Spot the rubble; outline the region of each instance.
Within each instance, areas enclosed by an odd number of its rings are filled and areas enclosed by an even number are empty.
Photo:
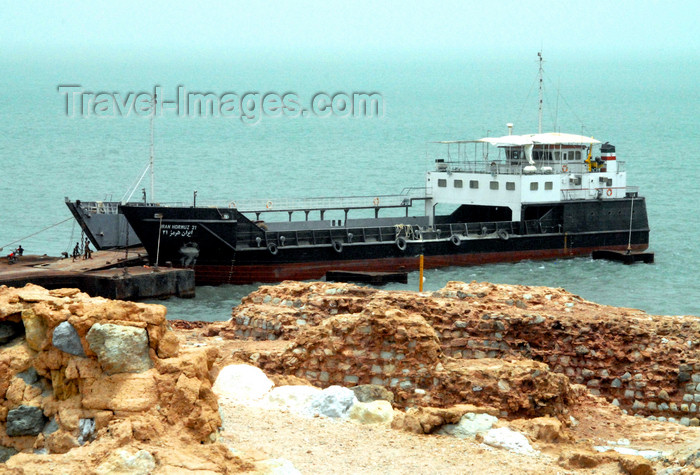
[[[0,287],[0,326],[3,338],[0,348],[0,460],[11,473],[49,473],[57,466],[67,473],[151,473],[156,468],[164,472],[205,468],[221,473],[234,472],[254,465],[251,461],[235,456],[216,442],[221,421],[216,397],[211,390],[213,379],[210,372],[218,353],[210,348],[180,348],[179,340],[170,330],[164,306],[115,301],[91,297],[74,289],[51,291],[32,285],[19,289]],[[179,461],[175,453],[192,453],[187,462]]]
[[[378,290],[349,284],[287,282],[277,286],[261,286],[233,310],[231,321],[209,327],[208,334],[237,339],[291,341],[291,348],[278,358],[261,354],[258,365],[269,372],[287,371],[322,387],[334,384],[375,384],[385,386],[396,394],[396,403],[403,408],[418,405],[446,406],[466,402],[499,406],[504,412],[533,416],[561,414],[569,397],[568,384],[556,378],[562,374],[572,383],[585,385],[592,396],[601,396],[629,414],[675,421],[690,426],[699,425],[700,387],[700,320],[691,316],[652,316],[638,310],[610,307],[587,301],[562,289],[539,287],[452,282],[438,292],[424,293]],[[531,395],[529,401],[516,400],[524,392]],[[461,386],[469,380],[471,393]]]
[[[700,329],[697,317],[663,317],[590,303],[561,289],[452,282],[439,292],[423,293],[384,291],[344,284],[286,282],[278,286],[264,286],[244,299],[228,323],[167,322],[164,307],[92,298],[73,289],[50,291],[31,285],[19,290],[0,287],[0,464],[11,473],[75,472],[80,473],[225,473],[279,471],[296,474],[331,467],[361,473],[384,471],[390,466],[412,473],[497,472],[559,473],[563,470],[594,470],[604,473],[692,473],[700,464],[698,340]]]

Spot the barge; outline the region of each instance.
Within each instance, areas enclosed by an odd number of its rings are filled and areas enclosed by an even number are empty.
[[[644,251],[649,245],[649,230],[645,199],[636,188],[628,186],[625,163],[617,160],[615,146],[581,135],[558,133],[541,133],[433,143],[443,153],[434,159],[434,168],[426,173],[424,188],[407,188],[397,195],[241,201],[195,205],[126,203],[119,208],[146,249],[152,264],[194,269],[197,284],[240,284],[321,278],[328,271],[392,272],[417,270],[419,256],[424,255],[425,268],[474,265],[529,259],[549,259],[591,255],[592,251]],[[340,213],[341,219],[326,219]]]

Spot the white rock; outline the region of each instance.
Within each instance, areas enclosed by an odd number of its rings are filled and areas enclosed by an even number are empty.
[[[313,397],[306,409],[307,414],[314,415],[321,415],[334,418],[346,418],[352,405],[358,402],[358,401],[353,391],[347,388],[335,385],[324,389],[320,393]]]
[[[357,402],[353,404],[349,412],[349,418],[354,421],[363,424],[387,424],[392,422],[394,414],[392,406],[390,402],[383,400],[376,400],[369,402]]]
[[[439,428],[437,434],[450,435],[461,439],[472,438],[477,434],[489,430],[499,420],[495,417],[487,414],[466,413],[460,420],[458,424],[446,424]]]
[[[266,475],[301,475],[301,472],[295,468],[291,462],[282,458],[275,459],[269,459],[257,462],[255,474]]]
[[[118,450],[96,468],[95,473],[102,475],[126,474],[133,475],[147,475],[153,472],[156,464],[153,456],[148,452],[144,450],[140,450],[133,454],[125,450]]]
[[[265,396],[265,404],[271,408],[284,408],[294,412],[304,412],[305,408],[309,405],[312,399],[321,393],[321,389],[310,386],[282,386],[274,388]]]
[[[652,460],[660,458],[666,456],[670,455],[670,452],[664,452],[656,450],[640,450],[628,447],[594,446],[594,449],[599,452],[606,452],[612,450],[618,453],[625,455],[636,455],[644,457],[645,459]]]
[[[274,384],[259,368],[252,366],[239,364],[224,367],[220,372],[216,380],[212,389],[215,394],[221,398],[240,403],[252,403],[259,402],[270,390]]]
[[[535,455],[539,453],[533,449],[528,440],[523,434],[512,430],[506,427],[488,430],[484,435],[483,442],[488,445],[505,449],[512,452],[522,454]]]

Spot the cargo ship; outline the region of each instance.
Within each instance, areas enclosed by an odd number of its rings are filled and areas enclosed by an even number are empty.
[[[419,256],[424,256],[424,268],[474,265],[497,262],[586,256],[597,250],[642,251],[649,246],[649,229],[645,200],[636,187],[628,186],[625,163],[617,159],[615,147],[586,136],[553,132],[513,136],[511,123],[506,136],[433,143],[443,152],[434,159],[434,167],[425,174],[425,187],[404,189],[400,194],[330,198],[239,200],[215,204],[123,204],[119,208],[146,249],[153,266],[193,267],[198,284],[239,284],[322,278],[327,271],[417,271]],[[340,215],[340,219],[327,219],[329,215]]]

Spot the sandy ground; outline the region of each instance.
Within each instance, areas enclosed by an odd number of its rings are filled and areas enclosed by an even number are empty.
[[[574,444],[532,442],[540,454],[535,456],[521,455],[490,447],[475,440],[463,440],[441,435],[420,435],[376,425],[364,425],[321,417],[306,418],[287,411],[239,405],[220,400],[220,412],[225,425],[220,439],[235,452],[242,451],[259,459],[280,458],[288,460],[303,474],[472,474],[567,474],[572,473],[621,474],[618,462],[607,463],[590,469],[567,469],[558,464],[574,450],[589,450],[595,445],[602,445],[624,438],[630,440],[630,447],[671,452],[681,447],[700,449],[700,429],[683,427],[677,424],[652,422],[622,415],[618,409],[599,398],[592,397],[572,413],[578,424],[570,429]],[[234,362],[225,356],[235,349],[264,351],[283,348],[288,342],[256,342],[203,337],[200,328],[176,330],[187,345],[208,345],[216,341],[223,357],[216,366],[221,367]]]
[[[221,440],[234,450],[256,453],[262,458],[283,458],[290,461],[303,474],[445,474],[468,473],[493,474],[545,474],[572,473],[558,466],[555,457],[545,454],[534,456],[519,455],[492,448],[471,440],[462,440],[450,437],[418,435],[381,426],[360,425],[324,418],[306,419],[296,415],[273,410],[227,405],[221,407],[225,430]],[[607,473],[619,473],[615,470]]]

